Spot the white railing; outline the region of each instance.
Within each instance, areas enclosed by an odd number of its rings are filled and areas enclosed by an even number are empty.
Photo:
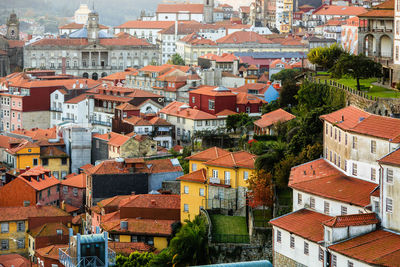
[[[65,266],[66,267],[103,267],[107,265],[101,261],[98,257],[94,256],[81,257],[78,261],[78,258],[69,256],[69,248],[60,248],[59,251],[59,262]],[[108,266],[114,266],[116,262],[116,254],[112,249],[108,249]]]
[[[210,183],[219,184],[220,184],[220,179],[217,178],[219,177],[210,177]]]

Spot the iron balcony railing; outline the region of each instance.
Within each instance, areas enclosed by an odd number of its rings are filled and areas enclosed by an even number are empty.
[[[112,125],[112,123],[110,122],[102,121],[94,120],[90,120],[90,124],[91,123],[95,125],[99,125],[111,127]]]
[[[59,251],[59,262],[65,266],[66,267],[103,267],[107,265],[98,258],[99,257],[93,256],[82,257],[79,259],[76,257],[71,257],[69,254],[69,248],[60,248]],[[107,266],[115,266],[116,260],[116,253],[112,249],[108,248],[107,255],[108,253],[108,262]]]

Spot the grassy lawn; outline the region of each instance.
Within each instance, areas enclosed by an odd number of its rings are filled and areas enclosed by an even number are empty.
[[[246,217],[235,216],[215,215],[210,215],[212,223],[213,234],[213,241],[216,243],[249,243],[249,238],[248,234],[247,227]]]
[[[399,98],[400,96],[400,92],[383,87],[377,86],[371,84],[377,82],[377,78],[371,78],[369,79],[364,79],[360,80],[360,83],[361,91],[365,92],[367,95],[375,97],[388,98]],[[332,79],[344,85],[352,88],[355,89],[357,88],[357,82],[355,79],[349,78],[342,78],[340,79]],[[320,76],[317,78],[324,79],[331,79],[327,76]]]

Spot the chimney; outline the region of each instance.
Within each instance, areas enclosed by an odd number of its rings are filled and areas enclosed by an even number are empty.
[[[65,211],[65,201],[63,200],[60,205],[60,208]]]
[[[132,190],[131,195],[135,195],[135,191],[133,191]]]

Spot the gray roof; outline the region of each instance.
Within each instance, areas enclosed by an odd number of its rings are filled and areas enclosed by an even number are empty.
[[[88,33],[86,25],[85,27],[83,27],[83,28],[73,32],[70,35],[69,33],[69,38],[78,38],[76,39],[88,38]],[[102,39],[105,38],[113,38],[113,36],[109,34],[99,30],[98,34],[98,38]]]
[[[234,55],[240,57],[251,57],[255,59],[276,58],[278,59],[283,58],[303,58],[305,55],[305,53],[301,52],[235,52]]]

